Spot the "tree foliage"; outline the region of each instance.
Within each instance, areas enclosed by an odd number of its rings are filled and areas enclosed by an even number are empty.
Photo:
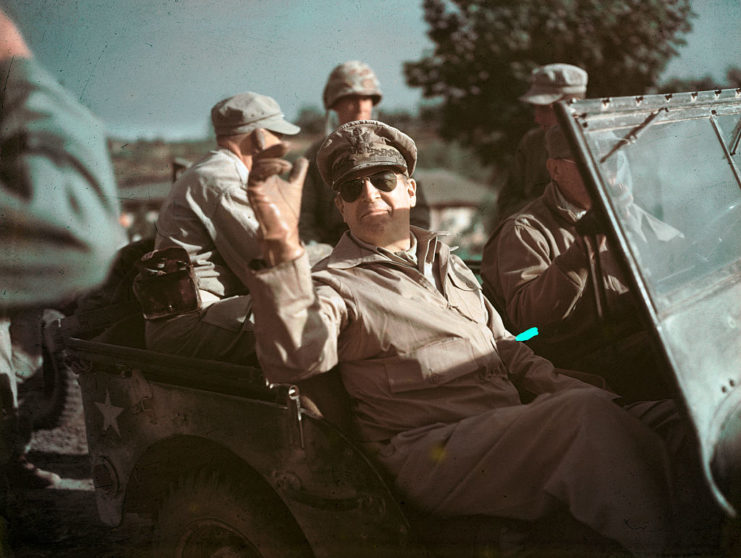
[[[689,18],[692,14],[687,0],[519,0],[423,0],[425,19],[429,27],[428,35],[436,46],[419,61],[406,62],[404,69],[408,85],[422,88],[425,98],[442,98],[439,115],[441,135],[447,139],[456,139],[473,148],[485,163],[501,162],[514,151],[517,141],[532,124],[531,110],[517,99],[527,90],[530,73],[537,66],[554,62],[577,64],[589,72],[588,97],[642,94],[655,85],[669,58],[676,54],[676,46],[683,44],[682,35],[690,30]]]

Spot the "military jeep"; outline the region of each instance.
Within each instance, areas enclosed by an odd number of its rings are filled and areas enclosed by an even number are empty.
[[[258,368],[161,354],[142,349],[140,318],[129,314],[115,326],[128,328],[123,341],[98,333],[122,316],[98,312],[94,325],[74,316],[51,323],[54,357],[79,374],[99,516],[107,525],[116,526],[129,511],[154,517],[156,556],[198,557],[247,556],[383,557],[400,555],[499,556],[528,550],[534,555],[576,555],[611,545],[560,517],[536,526],[493,518],[438,518],[410,508],[382,472],[354,441],[347,396],[335,371],[298,385],[268,385]],[[596,202],[598,219],[621,258],[657,347],[671,369],[679,397],[699,437],[706,477],[716,499],[732,517],[741,504],[741,219],[741,154],[741,90],[572,101],[557,105],[557,115],[579,157],[579,166]]]

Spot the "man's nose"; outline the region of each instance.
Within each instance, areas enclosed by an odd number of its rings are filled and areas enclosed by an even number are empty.
[[[372,200],[380,197],[380,193],[378,189],[373,185],[369,177],[363,177],[363,187],[361,193],[361,198]]]

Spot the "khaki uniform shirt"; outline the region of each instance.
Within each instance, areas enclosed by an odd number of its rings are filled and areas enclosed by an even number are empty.
[[[258,224],[248,200],[246,190],[248,170],[241,160],[228,149],[219,149],[211,152],[187,170],[175,183],[159,214],[155,244],[156,249],[179,245],[187,250],[196,274],[204,306],[217,300],[248,292],[245,281],[250,261],[262,256],[257,239]]]
[[[361,436],[366,441],[385,441],[400,432],[435,423],[452,423],[496,407],[521,404],[515,384],[536,393],[584,384],[554,372],[554,368],[506,331],[498,314],[483,297],[478,282],[470,270],[433,233],[412,227],[418,242],[417,263],[406,263],[360,243],[346,232],[330,256],[317,264],[311,275],[306,257],[258,272],[249,280],[254,302],[258,355],[267,379],[272,382],[296,382],[338,366],[345,386],[354,403],[354,412]],[[441,279],[441,291],[424,275],[424,265],[432,251],[433,270]]]

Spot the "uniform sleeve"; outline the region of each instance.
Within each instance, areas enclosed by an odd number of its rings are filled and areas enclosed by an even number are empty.
[[[345,299],[330,285],[312,282],[308,258],[305,253],[301,258],[253,273],[248,284],[252,295],[258,358],[268,381],[276,383],[289,383],[305,379],[333,368],[338,362],[338,336],[347,321],[350,310]]]
[[[494,335],[497,350],[508,372],[510,379],[517,388],[535,394],[554,392],[566,389],[581,388],[591,388],[592,386],[573,377],[560,373],[550,361],[536,355],[525,343],[517,341],[511,333],[506,330],[499,315],[489,302],[485,300],[485,304],[489,317],[488,325]]]
[[[104,279],[115,252],[125,240],[118,224],[117,191],[108,154],[104,129],[96,119],[53,80],[50,75],[32,60],[13,59],[0,64],[0,238],[3,248],[0,252],[0,304],[13,307],[54,302],[95,286]]]
[[[261,251],[258,238],[259,225],[247,197],[246,188],[240,185],[232,187],[220,195],[210,217],[212,237],[217,250],[223,259],[226,265],[243,284],[247,285],[248,277],[252,272],[249,268],[249,263],[254,259],[261,257]]]
[[[587,281],[587,257],[582,244],[577,241],[563,253],[552,259],[547,241],[540,231],[518,221],[513,221],[502,227],[495,243],[496,265],[487,264],[488,283],[499,285],[501,299],[509,320],[515,328],[522,330],[532,327],[544,327],[560,322],[570,314],[582,295]]]

